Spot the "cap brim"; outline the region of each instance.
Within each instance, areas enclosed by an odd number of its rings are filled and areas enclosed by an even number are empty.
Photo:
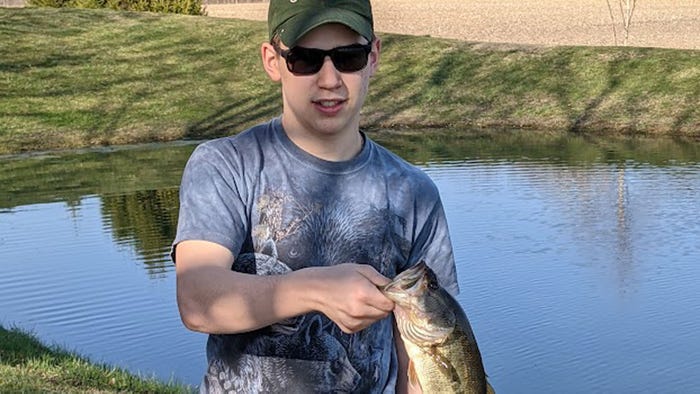
[[[324,24],[333,23],[337,23],[345,25],[370,41],[372,39],[373,31],[371,23],[364,17],[354,12],[343,9],[330,8],[322,11],[311,11],[299,14],[284,22],[280,27],[279,34],[283,43],[289,47],[296,45],[299,40],[306,34],[315,28]]]

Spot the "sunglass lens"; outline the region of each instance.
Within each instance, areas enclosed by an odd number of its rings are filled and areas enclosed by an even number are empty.
[[[351,46],[345,47],[336,48],[335,52],[331,54],[332,61],[337,69],[342,72],[355,72],[361,70],[367,65],[368,57],[368,52],[364,46]]]
[[[286,61],[287,61],[288,69],[293,73],[305,75],[317,73],[322,67],[325,55],[324,55],[323,51],[311,48],[296,47],[288,53]]]

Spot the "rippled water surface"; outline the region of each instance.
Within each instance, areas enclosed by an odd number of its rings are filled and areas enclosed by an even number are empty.
[[[462,293],[458,297],[471,319],[491,381],[499,393],[694,392],[700,384],[700,343],[696,338],[700,326],[700,144],[667,140],[595,139],[567,135],[503,133],[479,135],[432,133],[373,137],[426,170],[441,191],[452,235]],[[62,345],[94,359],[146,374],[197,385],[205,367],[204,336],[186,331],[179,321],[174,295],[174,268],[167,255],[177,220],[177,188],[182,168],[194,145],[150,145],[124,150],[0,158],[0,324],[32,330],[45,342]]]

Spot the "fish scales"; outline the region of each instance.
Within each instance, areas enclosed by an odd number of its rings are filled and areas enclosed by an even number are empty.
[[[409,367],[409,380],[414,384],[418,381],[424,393],[493,393],[494,391],[487,381],[478,345],[466,315],[460,305],[449,293],[439,286],[435,275],[425,263],[422,262],[400,274],[380,290],[399,306],[394,313],[397,326],[410,360]]]

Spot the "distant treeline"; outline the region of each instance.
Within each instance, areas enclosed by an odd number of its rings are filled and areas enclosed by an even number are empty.
[[[37,7],[66,8],[76,8],[95,9],[104,8],[125,11],[138,11],[168,13],[191,15],[204,15],[204,12],[202,0],[28,0],[27,4]]]
[[[49,7],[60,8],[64,7],[79,8],[109,8],[117,10],[162,12],[169,13],[196,15],[204,15],[203,5],[212,4],[231,4],[254,3],[265,3],[270,0],[0,0],[0,7],[22,7],[27,5],[39,7]]]
[[[204,0],[203,3],[206,4],[232,4],[251,3],[266,3],[270,1],[268,0]]]
[[[205,4],[232,4],[255,3],[266,3],[270,0],[203,0],[202,3]],[[31,0],[0,0],[0,7],[22,7],[27,5]]]

